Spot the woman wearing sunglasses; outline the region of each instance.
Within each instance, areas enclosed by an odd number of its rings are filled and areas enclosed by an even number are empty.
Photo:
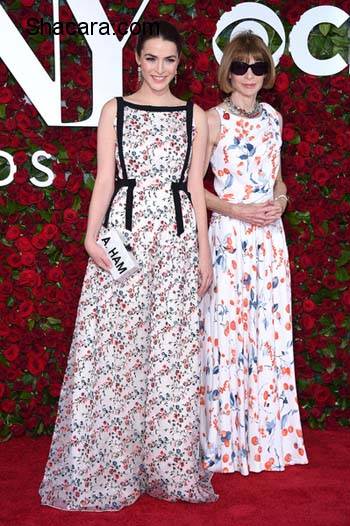
[[[300,420],[294,371],[291,306],[290,272],[287,247],[281,217],[287,205],[286,187],[281,178],[280,157],[282,120],[280,114],[269,104],[257,101],[257,95],[261,88],[272,88],[275,77],[273,59],[263,40],[249,31],[237,35],[225,48],[219,70],[219,87],[228,95],[222,103],[208,112],[209,130],[209,144],[207,155],[214,173],[214,186],[217,196],[206,190],[207,207],[213,211],[209,231],[212,254],[214,278],[211,286],[201,302],[202,342],[201,434],[205,468],[217,472],[239,472],[247,476],[251,472],[284,470],[287,465],[307,463]]]

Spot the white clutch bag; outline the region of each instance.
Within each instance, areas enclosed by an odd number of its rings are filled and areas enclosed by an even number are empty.
[[[103,228],[100,238],[97,242],[106,252],[112,265],[109,271],[115,280],[122,281],[136,271],[139,267],[135,258],[130,249],[126,245],[124,239],[118,230],[114,229],[109,229]]]

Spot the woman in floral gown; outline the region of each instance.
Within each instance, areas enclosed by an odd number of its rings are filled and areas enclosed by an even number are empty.
[[[81,292],[73,338],[60,396],[57,419],[44,477],[39,490],[43,504],[67,510],[103,511],[117,510],[132,503],[143,493],[171,501],[182,500],[196,503],[217,500],[210,482],[211,475],[202,468],[199,433],[199,300],[210,284],[212,273],[207,232],[205,199],[202,179],[207,133],[206,113],[190,102],[186,104],[172,95],[168,86],[175,76],[181,50],[179,33],[167,22],[158,22],[159,36],[142,34],[138,42],[136,57],[143,80],[139,90],[127,98],[118,97],[107,102],[102,110],[98,128],[98,170],[90,205],[85,247],[90,256]],[[137,259],[140,269],[123,282],[115,281],[109,272],[109,263],[105,251],[97,242],[107,228],[116,228],[121,232]]]
[[[216,472],[239,472],[246,475],[251,471],[284,470],[286,465],[307,463],[300,420],[294,371],[292,328],[290,273],[288,254],[281,216],[287,204],[286,187],[281,178],[280,163],[281,133],[282,124],[280,114],[267,103],[257,103],[256,96],[260,89],[273,87],[275,73],[271,54],[261,39],[249,31],[237,35],[225,49],[219,71],[219,87],[230,96],[222,103],[208,112],[209,128],[209,147],[207,155],[215,176],[214,185],[217,196],[206,191],[207,207],[213,211],[209,232],[214,274],[212,285],[201,304],[202,342],[201,433],[205,467]]]

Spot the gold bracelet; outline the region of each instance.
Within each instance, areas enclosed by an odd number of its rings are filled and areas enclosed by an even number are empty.
[[[275,198],[273,199],[276,200],[280,198],[286,199],[285,200],[287,204],[289,200],[289,199],[286,195],[282,194],[281,194]]]

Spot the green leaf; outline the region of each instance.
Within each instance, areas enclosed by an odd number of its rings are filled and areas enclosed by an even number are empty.
[[[311,368],[315,371],[320,373],[323,372],[324,369],[321,363],[314,361],[313,360],[310,364]]]
[[[7,300],[7,306],[11,308],[12,307],[14,306],[15,302],[15,301],[14,297],[10,296]]]
[[[343,48],[347,48],[349,44],[349,42],[347,38],[345,37],[337,36],[333,36],[332,38],[331,36],[331,41],[337,46]]]
[[[59,325],[61,324],[61,320],[53,317],[50,317],[46,318],[47,322],[51,325]]]
[[[32,398],[32,394],[31,393],[26,391],[22,391],[19,396],[19,399],[22,400],[30,400]]]
[[[2,364],[6,366],[8,366],[8,362],[5,357],[1,354],[0,355],[0,364]]]
[[[169,14],[175,11],[175,6],[173,5],[169,5],[169,4],[167,5],[161,5],[159,8],[159,13],[162,14]]]
[[[30,331],[32,331],[35,325],[35,320],[33,319],[28,319],[27,324]]]
[[[6,104],[0,104],[0,117],[1,119],[5,119],[6,117]]]
[[[326,36],[328,33],[331,27],[330,23],[323,23],[318,25],[319,29],[322,35]]]
[[[343,249],[341,254],[337,261],[336,260],[336,265],[339,267],[346,265],[349,261],[350,263],[350,250],[348,249]]]
[[[36,433],[37,431],[37,435],[43,434],[42,433],[44,429],[44,425],[43,422],[39,422],[41,423],[39,424]]]
[[[84,177],[84,182],[86,187],[91,191],[93,191],[94,186],[95,182],[94,178],[89,174],[88,175]]]
[[[66,150],[62,149],[60,149],[58,153],[57,157],[59,161],[60,162],[64,162],[68,160],[68,155]]]
[[[292,140],[288,141],[289,143],[294,144],[295,144],[295,145],[300,143],[301,142],[301,138],[299,134],[297,134]]]
[[[333,323],[331,317],[327,315],[322,315],[319,319],[320,323],[323,325],[329,326],[330,325]]]
[[[338,268],[336,271],[335,275],[337,280],[342,282],[350,280],[350,276],[346,268]]]
[[[52,213],[48,210],[40,210],[38,211],[40,215],[45,221],[50,222],[52,215]]]
[[[81,205],[81,199],[79,195],[75,195],[73,203],[72,208],[73,209],[77,211],[80,209]]]
[[[293,212],[288,212],[286,215],[289,222],[292,226],[296,226],[297,225],[301,222],[308,223],[310,223],[310,213],[309,211],[305,212],[295,211],[291,211]]]
[[[31,385],[35,381],[35,377],[31,374],[28,372],[26,372],[22,377],[22,382],[26,385]]]

